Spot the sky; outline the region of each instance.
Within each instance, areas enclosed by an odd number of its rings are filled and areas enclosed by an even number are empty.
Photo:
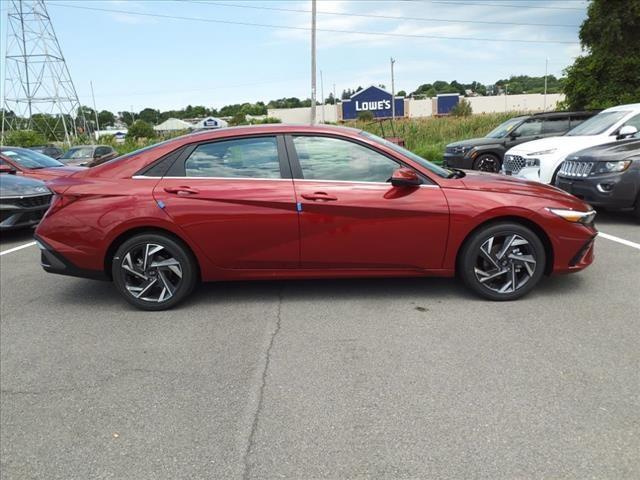
[[[47,8],[81,102],[92,105],[90,81],[94,88],[97,109],[115,112],[148,107],[164,110],[179,109],[189,104],[219,108],[227,104],[262,101],[285,97],[310,98],[311,72],[311,0],[250,1],[220,0],[46,0]],[[486,84],[514,75],[544,76],[547,58],[549,74],[559,76],[581,51],[578,38],[579,26],[586,17],[587,0],[459,0],[349,1],[317,0],[317,45],[318,99],[321,95],[320,70],[325,98],[335,89],[339,96],[343,89],[382,83],[390,88],[390,56],[395,59],[395,89],[410,92],[422,84],[442,80],[466,83],[476,80]],[[5,56],[7,0],[1,0],[1,59]]]

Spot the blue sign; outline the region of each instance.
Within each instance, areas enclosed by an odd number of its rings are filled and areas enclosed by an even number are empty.
[[[350,99],[342,101],[342,119],[347,120],[356,119],[360,113],[367,111],[371,112],[375,118],[388,118],[392,117],[392,94],[383,89],[375,86],[371,86],[352,95]],[[404,97],[395,97],[395,117],[404,117]]]

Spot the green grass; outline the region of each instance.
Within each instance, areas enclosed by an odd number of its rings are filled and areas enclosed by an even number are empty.
[[[394,136],[404,139],[406,148],[427,159],[437,163],[442,162],[445,146],[450,143],[465,139],[484,136],[494,128],[508,119],[520,114],[510,111],[509,113],[481,114],[464,117],[433,117],[396,120],[394,128],[390,122],[364,122],[360,121],[346,122],[345,126],[363,129],[379,136],[390,137]]]

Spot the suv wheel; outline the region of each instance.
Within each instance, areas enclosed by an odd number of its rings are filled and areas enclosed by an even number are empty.
[[[195,261],[186,246],[170,237],[162,234],[141,234],[133,237],[122,244],[113,257],[112,268],[112,274],[115,285],[119,291],[129,303],[141,309],[155,311],[169,309],[177,304],[189,295],[195,286],[197,278],[197,270]]]
[[[506,222],[486,226],[478,231],[468,240],[463,248],[459,266],[461,275],[465,283],[474,291],[482,297],[493,300],[513,300],[521,297],[533,289],[540,280],[544,272],[546,256],[543,244],[533,231],[517,223]]]
[[[483,154],[478,157],[474,163],[473,169],[486,172],[497,173],[500,171],[501,165],[500,160],[495,155],[489,154]]]

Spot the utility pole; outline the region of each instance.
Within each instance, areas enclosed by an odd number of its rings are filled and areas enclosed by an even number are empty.
[[[322,70],[320,70],[320,74],[321,92],[321,101],[322,111],[321,116],[323,125],[325,122],[325,100],[323,86],[323,75]]]
[[[546,57],[545,62],[545,68],[544,87],[544,106],[543,111],[546,111],[547,101],[547,85],[548,65],[548,57]]]
[[[98,114],[96,106],[94,91],[93,87],[92,80],[90,82],[91,92],[94,110],[96,123],[96,131],[99,131],[100,129],[99,123]],[[92,144],[94,144],[97,139],[95,132],[92,138]]]
[[[392,105],[392,121],[395,120],[395,95],[394,74],[394,65],[395,61],[393,57],[390,58],[391,71],[391,75]]]
[[[316,0],[312,0],[311,41],[311,114],[310,123],[315,125],[316,117]]]

